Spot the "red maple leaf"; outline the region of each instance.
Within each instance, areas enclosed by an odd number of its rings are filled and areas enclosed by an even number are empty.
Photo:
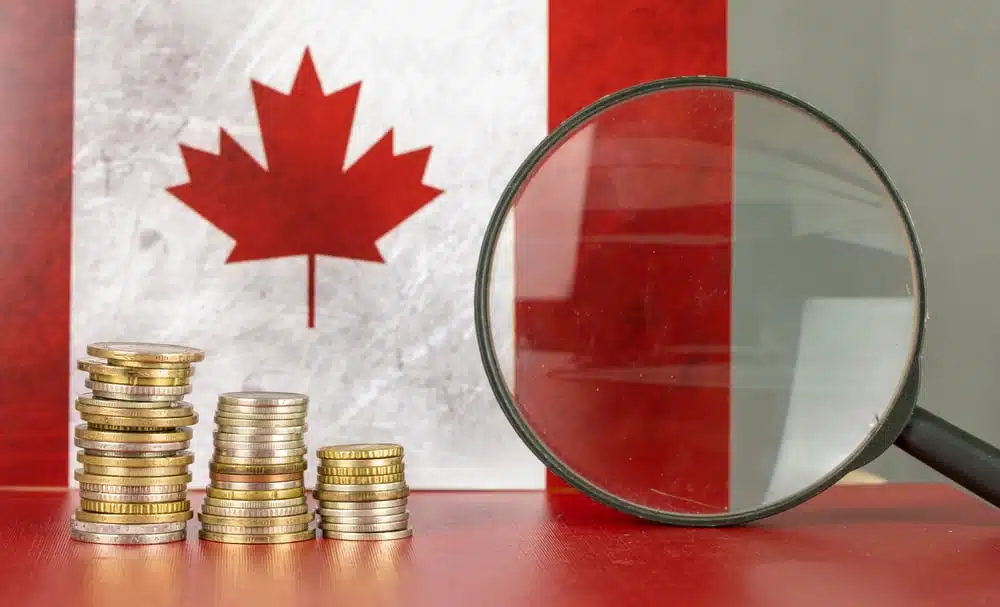
[[[290,92],[286,94],[251,80],[268,168],[264,168],[224,130],[220,129],[220,152],[216,154],[180,145],[189,176],[188,183],[168,188],[169,192],[237,242],[225,263],[305,255],[308,260],[308,327],[315,325],[315,257],[321,255],[384,263],[375,241],[441,194],[442,190],[422,184],[431,146],[397,155],[393,152],[393,133],[391,129],[349,168],[343,166],[361,83],[325,95],[310,53],[307,48]]]

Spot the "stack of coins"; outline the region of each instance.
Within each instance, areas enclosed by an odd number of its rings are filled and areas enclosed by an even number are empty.
[[[90,374],[84,385],[93,391],[79,396],[75,405],[85,423],[75,427],[75,446],[82,448],[76,459],[84,466],[74,473],[80,487],[80,507],[71,523],[71,536],[78,541],[106,544],[157,544],[183,540],[186,536],[186,521],[193,516],[185,494],[191,478],[189,467],[194,459],[188,449],[197,417],[192,405],[181,400],[191,391],[190,379],[194,372],[192,364],[204,359],[204,353],[197,349],[167,344],[100,342],[88,345],[88,357],[78,360],[78,368]]]
[[[314,517],[307,506],[303,478],[306,466],[304,437],[308,402],[307,395],[276,392],[234,392],[220,395],[215,420],[218,428],[214,434],[214,453],[209,465],[211,479],[199,518],[201,525],[200,538],[211,541],[240,544],[272,544],[296,542],[315,538]]]
[[[404,478],[403,447],[393,444],[350,444],[324,447],[317,451],[320,463],[314,496],[319,500],[320,527],[324,538],[346,540],[390,540],[406,538],[412,535],[407,507],[408,487]]]

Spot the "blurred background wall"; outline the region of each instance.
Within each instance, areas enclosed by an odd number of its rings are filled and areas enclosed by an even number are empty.
[[[1000,84],[997,49],[1000,38],[1000,3],[947,3],[934,0],[731,0],[729,4],[729,75],[767,83],[806,100],[828,113],[860,138],[882,164],[908,204],[924,252],[929,314],[924,355],[920,405],[995,443],[1000,443],[1000,374],[995,370],[1000,351],[1000,326],[996,311],[1000,288],[1000,245],[995,232],[1000,216],[997,175],[1000,158]],[[870,466],[871,470],[894,481],[935,480],[941,477],[894,449]]]

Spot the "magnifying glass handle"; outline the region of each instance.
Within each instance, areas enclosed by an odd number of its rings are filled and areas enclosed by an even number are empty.
[[[899,448],[993,505],[1000,507],[1000,449],[970,434],[928,411],[916,406],[908,424],[895,442]]]

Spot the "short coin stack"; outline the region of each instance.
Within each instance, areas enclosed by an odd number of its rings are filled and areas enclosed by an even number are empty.
[[[215,420],[217,427],[214,437],[214,455],[209,464],[211,481],[199,518],[201,525],[200,538],[209,541],[240,544],[272,544],[296,542],[315,538],[314,517],[307,505],[303,479],[306,467],[304,438],[308,401],[304,394],[273,392],[233,392],[220,395]]]
[[[186,536],[186,522],[192,515],[186,492],[191,478],[189,467],[194,459],[188,449],[192,435],[190,428],[198,419],[192,405],[181,400],[191,391],[190,379],[194,372],[192,364],[204,359],[204,352],[193,348],[164,344],[117,342],[100,342],[88,345],[88,357],[78,360],[78,368],[90,374],[84,385],[93,391],[79,396],[75,405],[85,423],[75,427],[75,446],[82,448],[76,460],[84,465],[74,473],[80,487],[80,507],[71,523],[71,538],[85,542],[107,544],[156,544],[183,540]]]
[[[320,527],[324,538],[346,540],[394,540],[412,536],[407,505],[409,490],[404,478],[403,447],[393,444],[349,444],[324,447],[317,451],[320,463],[314,496],[319,500]]]

